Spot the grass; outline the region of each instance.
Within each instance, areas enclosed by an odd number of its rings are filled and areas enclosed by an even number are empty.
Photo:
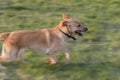
[[[0,72],[4,74],[5,72],[6,76],[7,76],[5,80],[120,80],[120,63],[119,65],[120,57],[120,44],[120,36],[120,27],[119,29],[120,23],[120,18],[119,20],[120,14],[119,15],[120,7],[120,1],[118,0],[85,0],[52,0],[0,0],[0,33],[4,32],[8,32],[16,30],[21,30],[25,29],[36,30],[53,27],[57,25],[62,18],[61,15],[63,13],[67,13],[73,17],[76,18],[80,19],[81,22],[88,27],[89,30],[85,34],[83,37],[75,36],[77,37],[77,41],[75,42],[71,40],[70,39],[67,45],[67,46],[71,51],[72,52],[71,57],[71,63],[67,65],[64,63],[65,59],[64,54],[60,52],[56,55],[59,61],[59,63],[52,65],[45,64],[45,63],[48,58],[48,56],[41,53],[37,53],[32,51],[29,51],[25,52],[24,56],[27,61],[26,63],[22,63],[18,62],[7,63],[1,62],[1,63],[5,68],[6,66],[6,71],[4,71],[0,70]],[[1,47],[2,45],[2,42],[0,42]]]

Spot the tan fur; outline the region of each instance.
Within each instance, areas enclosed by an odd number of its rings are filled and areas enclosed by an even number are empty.
[[[65,48],[65,45],[67,41],[68,37],[59,30],[60,29],[66,33],[70,35],[74,35],[76,30],[79,30],[84,31],[85,26],[82,26],[78,28],[77,25],[81,23],[76,19],[74,19],[65,14],[63,16],[63,20],[61,21],[60,22],[56,27],[48,29],[38,30],[39,31],[25,30],[16,31],[9,33],[4,33],[0,34],[0,40],[5,41],[3,42],[2,53],[0,57],[0,60],[7,61],[11,61],[9,62],[17,60],[23,61],[22,54],[23,54],[25,50],[30,49],[34,50],[35,51],[39,51],[37,52],[41,51],[45,53],[49,54],[50,59],[49,62],[49,63],[54,64],[58,61],[57,60],[55,56],[55,53],[58,51],[63,51],[65,53],[66,57],[66,63],[69,63],[70,59],[70,54],[69,50]],[[64,24],[63,24],[66,20],[68,22],[66,27]]]
[[[0,40],[2,41],[6,40],[9,35],[9,33],[3,33],[1,34],[0,35]]]

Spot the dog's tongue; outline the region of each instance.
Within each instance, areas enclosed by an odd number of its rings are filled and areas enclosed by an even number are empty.
[[[78,30],[74,32],[80,36],[83,36],[83,33],[79,30]]]

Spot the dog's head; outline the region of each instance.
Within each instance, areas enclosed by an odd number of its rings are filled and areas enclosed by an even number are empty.
[[[77,35],[82,36],[84,31],[85,33],[88,29],[88,28],[82,25],[79,20],[72,18],[69,16],[65,14],[63,14],[63,23],[62,24],[63,26],[68,28],[69,32],[71,32],[73,34],[79,34]]]

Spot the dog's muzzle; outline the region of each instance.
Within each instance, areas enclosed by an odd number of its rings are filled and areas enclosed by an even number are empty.
[[[83,36],[83,32],[81,30],[78,30],[74,32],[80,36]]]
[[[88,28],[84,28],[82,32],[82,30],[78,30],[74,32],[80,36],[83,36],[83,32],[85,32],[89,29]]]

